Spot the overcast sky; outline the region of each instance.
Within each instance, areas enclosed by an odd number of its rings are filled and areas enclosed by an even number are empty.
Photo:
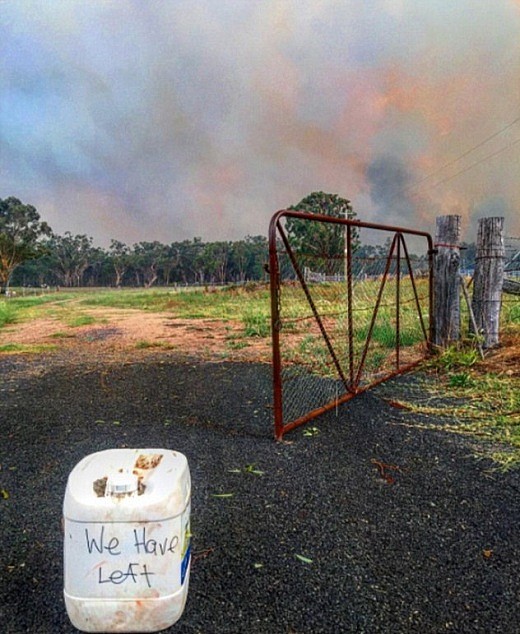
[[[129,244],[143,240],[175,241],[198,236],[207,241],[266,234],[270,215],[319,189],[351,199],[359,218],[433,231],[435,215],[457,213],[464,217],[465,238],[473,238],[478,216],[505,215],[507,235],[520,235],[520,0],[0,0],[0,199],[13,195],[34,206],[57,233],[87,233],[102,247],[113,237]]]

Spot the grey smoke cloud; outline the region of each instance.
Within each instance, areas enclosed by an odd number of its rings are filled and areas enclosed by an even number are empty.
[[[508,232],[520,233],[519,145],[505,151],[452,179],[453,174],[520,138],[520,125],[514,125],[462,161],[443,167],[520,115],[520,3],[510,0],[487,3],[444,0],[425,3],[408,0],[374,0],[366,3],[330,0],[208,0],[137,2],[129,0],[85,1],[6,0],[0,4],[0,197],[15,195],[34,205],[57,232],[86,233],[105,246],[112,237],[130,243],[140,240],[172,241],[199,236],[206,240],[240,238],[248,234],[265,234],[271,214],[319,189],[352,199],[359,217],[375,222],[398,218],[409,225],[432,231],[438,213],[462,213],[469,231],[489,200],[501,200]]]
[[[387,155],[376,156],[368,166],[366,172],[367,180],[370,186],[370,193],[371,199],[385,217],[385,222],[398,225],[413,223],[415,209],[413,203],[407,198],[407,189],[413,182],[413,176],[409,171],[405,163],[399,158]]]

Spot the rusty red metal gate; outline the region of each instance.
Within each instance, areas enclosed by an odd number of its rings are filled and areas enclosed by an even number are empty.
[[[417,365],[429,352],[432,339],[432,271],[433,241],[428,233],[402,228],[282,209],[272,217],[269,234],[269,265],[271,296],[275,437],[280,440],[285,433],[348,400],[371,387]]]

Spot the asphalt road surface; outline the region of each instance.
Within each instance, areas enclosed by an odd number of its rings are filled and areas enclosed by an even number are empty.
[[[300,428],[285,437],[288,442],[276,443],[272,438],[271,377],[268,365],[166,360],[121,364],[62,367],[5,358],[0,360],[0,526],[0,628],[3,633],[75,633],[64,608],[61,515],[67,476],[81,458],[96,451],[117,447],[162,447],[186,454],[192,477],[192,569],[187,604],[181,619],[167,631],[182,634],[273,634],[450,632],[454,633],[520,633],[520,495],[520,472],[500,473],[486,460],[476,458],[470,440],[457,435],[419,428],[411,414],[391,407],[377,391],[363,395],[314,422],[320,433],[307,437]]]

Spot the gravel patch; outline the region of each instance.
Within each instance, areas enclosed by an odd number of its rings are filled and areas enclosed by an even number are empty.
[[[306,634],[355,632],[380,633],[518,633],[520,474],[494,472],[490,463],[475,457],[466,438],[413,427],[413,419],[385,401],[389,393],[374,391],[362,395],[313,423],[320,433],[306,437],[299,428],[279,444],[272,439],[271,368],[265,364],[209,363],[163,356],[135,362],[64,365],[7,358],[0,359],[0,420],[2,436],[0,455],[0,506],[2,533],[0,549],[0,621],[3,633],[74,633],[63,604],[61,509],[68,473],[85,454],[113,447],[163,447],[181,451],[188,457],[192,478],[193,563],[187,605],[181,620],[169,630],[181,634]],[[232,497],[216,498],[214,494],[233,493]],[[248,464],[263,474],[247,472]]]

